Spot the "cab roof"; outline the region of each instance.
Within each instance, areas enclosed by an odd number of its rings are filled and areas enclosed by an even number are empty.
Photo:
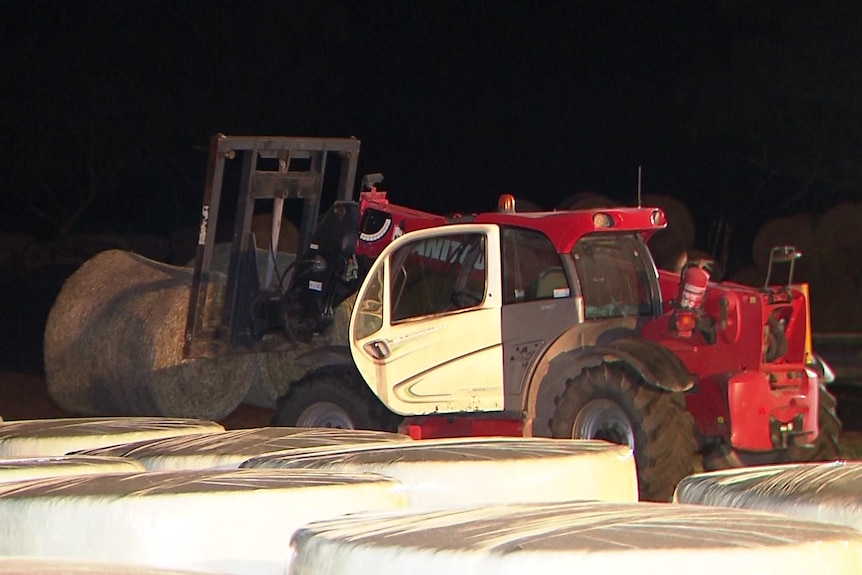
[[[611,233],[630,232],[641,233],[646,241],[653,233],[666,227],[667,223],[663,210],[656,207],[626,208],[614,207],[576,210],[569,211],[533,212],[489,212],[476,215],[472,220],[477,223],[487,223],[514,226],[541,231],[550,239],[559,253],[568,253],[583,236],[594,233]]]

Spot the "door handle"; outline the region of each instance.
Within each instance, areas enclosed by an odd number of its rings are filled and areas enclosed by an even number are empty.
[[[374,340],[363,345],[363,349],[372,357],[377,360],[381,360],[385,359],[390,355],[390,351],[385,341],[381,340]]]

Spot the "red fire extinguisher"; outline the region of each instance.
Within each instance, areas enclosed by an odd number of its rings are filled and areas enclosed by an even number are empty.
[[[674,304],[675,310],[671,326],[676,335],[683,337],[690,337],[695,327],[703,304],[710,275],[706,268],[708,264],[704,262],[690,263],[681,273],[678,297]]]

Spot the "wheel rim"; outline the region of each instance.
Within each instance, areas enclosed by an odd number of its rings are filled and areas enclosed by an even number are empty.
[[[312,405],[303,411],[297,419],[297,427],[321,427],[345,429],[354,429],[355,425],[347,412],[339,406],[330,402],[320,402]]]
[[[633,426],[624,411],[613,401],[606,399],[596,399],[587,403],[579,412],[574,422],[572,437],[584,439],[599,439],[623,445],[627,445],[633,449],[635,444]]]

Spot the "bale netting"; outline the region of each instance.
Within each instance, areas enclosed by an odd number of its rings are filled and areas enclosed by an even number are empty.
[[[197,225],[176,230],[170,235],[170,263],[177,265],[190,265],[186,262],[194,260],[200,236],[200,230]],[[261,249],[269,250],[271,239],[272,218],[270,214],[257,214],[252,218],[251,229],[254,235],[256,246]],[[277,252],[296,253],[298,247],[299,233],[297,226],[285,217],[280,226],[280,231]],[[216,243],[225,243],[229,245],[232,241],[233,229],[226,226],[220,226],[217,231]]]
[[[348,335],[350,317],[357,294],[353,294],[334,310],[332,326],[326,333],[316,337],[314,342],[307,344],[296,342],[295,346],[283,351],[276,351],[258,355],[258,368],[259,380],[249,388],[243,402],[258,407],[276,409],[277,399],[286,393],[290,384],[301,379],[307,371],[319,366],[338,363],[352,363],[351,358],[343,352],[349,344]]]
[[[271,262],[273,266],[273,273],[272,280],[275,285],[281,285],[285,288],[289,283],[296,255],[292,253],[277,252],[273,253],[265,249],[255,248],[256,262],[258,273],[258,280],[261,286],[265,285],[267,267]],[[231,253],[233,247],[231,243],[216,243],[213,247],[210,265],[211,270],[222,273],[226,275],[228,271]],[[186,263],[184,267],[193,268],[196,260],[193,258]]]
[[[682,255],[686,253],[693,247],[695,239],[695,226],[693,217],[685,204],[679,200],[667,195],[657,194],[645,194],[640,201],[644,207],[659,207],[664,211],[667,221],[667,227],[655,233],[649,240],[648,245],[657,266],[663,269],[673,269],[678,265]]]
[[[349,361],[345,356],[327,352],[327,347],[338,345],[345,349],[348,344],[347,332],[355,294],[335,309],[332,328],[325,334],[316,336],[311,343],[295,342],[285,349],[253,355],[253,382],[248,388],[242,403],[262,408],[275,409],[278,398],[286,392],[291,382],[299,380],[307,370],[322,363]],[[268,250],[256,248],[256,259],[260,286],[265,285],[267,264],[271,261],[275,264],[272,281],[283,289],[289,285],[296,254],[280,252],[273,254]],[[211,270],[227,274],[232,247],[232,243],[215,243],[212,253]],[[189,268],[194,267],[194,258],[185,264]]]
[[[85,263],[65,282],[49,314],[44,337],[44,365],[49,394],[59,406],[71,412],[86,415],[143,415],[218,419],[232,412],[258,377],[254,355],[239,355],[214,359],[183,360],[182,352],[192,274],[192,270],[157,262],[131,252],[111,250],[96,255]],[[224,286],[223,276],[214,273],[210,296],[218,297]]]
[[[269,250],[272,243],[271,238],[273,218],[271,214],[264,213],[260,214],[256,214],[252,217],[251,230],[254,234],[257,247],[262,249]],[[279,228],[278,243],[275,251],[279,252],[296,253],[298,249],[299,237],[299,231],[296,225],[288,219],[282,218]]]

